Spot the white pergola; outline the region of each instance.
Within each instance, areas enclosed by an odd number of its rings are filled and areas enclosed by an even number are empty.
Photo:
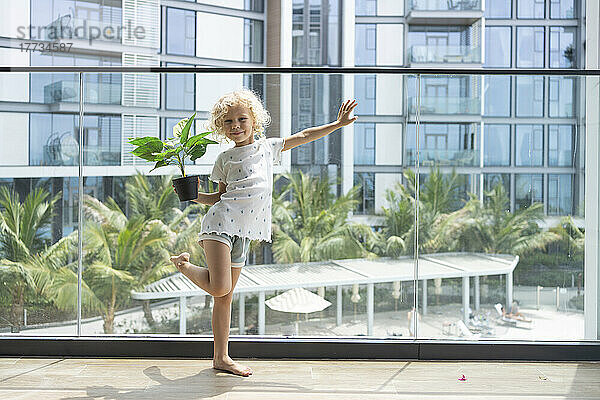
[[[305,263],[257,265],[247,266],[243,268],[234,292],[239,295],[239,334],[245,334],[245,295],[249,293],[258,293],[258,335],[265,335],[265,293],[279,290],[285,290],[298,287],[312,288],[337,286],[337,308],[336,321],[339,326],[342,322],[342,286],[347,285],[367,285],[367,335],[373,335],[374,304],[374,284],[379,283],[414,281],[415,271],[418,267],[418,280],[422,282],[421,313],[427,314],[427,280],[439,278],[462,278],[463,321],[468,322],[470,283],[470,278],[474,277],[474,309],[479,309],[480,298],[479,277],[491,275],[506,275],[506,304],[512,304],[513,282],[513,272],[519,260],[519,256],[507,255],[495,255],[475,253],[441,253],[420,256],[417,264],[413,257],[368,259],[350,259]],[[180,334],[186,334],[186,297],[208,295],[180,272],[146,286],[145,291],[131,293],[132,299],[141,300],[179,298],[180,312]]]

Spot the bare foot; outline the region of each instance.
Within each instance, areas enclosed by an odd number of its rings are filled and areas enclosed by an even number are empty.
[[[237,363],[232,360],[228,355],[223,359],[213,359],[213,368],[229,372],[233,374],[242,376],[246,377],[252,375],[253,371],[248,367]]]
[[[185,252],[183,253],[182,253],[178,256],[171,256],[170,259],[180,272],[184,272],[182,270],[182,265],[183,267],[184,263],[189,262],[190,258],[190,254],[186,252]]]

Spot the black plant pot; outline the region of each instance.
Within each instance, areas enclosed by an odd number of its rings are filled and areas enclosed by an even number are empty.
[[[197,198],[198,194],[198,175],[192,175],[194,176],[189,176],[178,178],[173,179],[172,182],[178,196],[181,202],[186,201],[193,200]]]

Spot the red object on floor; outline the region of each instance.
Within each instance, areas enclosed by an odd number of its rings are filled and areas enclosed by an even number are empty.
[[[458,378],[459,381],[466,381],[467,379],[464,374],[463,374],[461,378]]]

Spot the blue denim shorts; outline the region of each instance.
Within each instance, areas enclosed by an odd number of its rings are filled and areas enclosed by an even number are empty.
[[[231,266],[234,268],[240,268],[245,265],[251,240],[250,239],[237,236],[233,236],[223,233],[218,234],[214,233],[205,233],[199,235],[198,241],[200,242],[207,239],[214,240],[224,243],[229,246],[231,257]]]

